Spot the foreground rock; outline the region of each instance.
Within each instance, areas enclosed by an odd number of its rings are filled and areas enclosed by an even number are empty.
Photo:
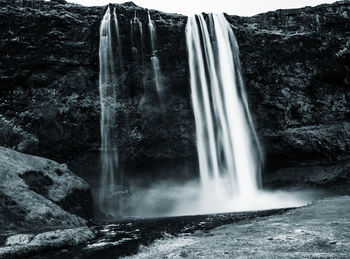
[[[66,165],[57,163],[44,158],[23,154],[0,146],[0,244],[5,242],[6,238],[11,235],[23,232],[39,233],[47,229],[68,228],[85,226],[92,217],[93,201],[89,187],[85,181],[71,173]],[[24,237],[17,240],[26,240],[29,242],[30,238]]]
[[[211,231],[194,235],[175,238],[167,238],[158,241],[154,244],[147,248],[142,248],[138,254],[129,258],[242,258],[348,258],[350,251],[350,245],[349,241],[350,233],[350,222],[349,218],[350,208],[350,196],[331,198],[318,201],[314,204],[310,206],[294,210],[281,215],[276,215],[266,218],[237,223],[223,226]]]
[[[76,246],[86,242],[92,239],[96,236],[93,231],[86,227],[81,227],[79,228],[60,230],[45,232],[38,234],[20,234],[8,237],[4,246],[0,248],[0,258],[24,258],[33,255],[37,255],[50,250],[61,249],[72,246]]]

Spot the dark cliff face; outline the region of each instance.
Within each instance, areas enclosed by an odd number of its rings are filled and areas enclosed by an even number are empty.
[[[350,32],[350,2],[338,2],[331,5],[324,5],[293,10],[281,10],[259,15],[249,18],[230,17],[230,21],[236,29],[236,33],[239,41],[247,88],[250,94],[250,103],[256,119],[256,123],[267,155],[267,163],[279,163],[284,165],[298,161],[319,159],[326,160],[332,160],[349,155],[350,133],[350,42],[349,38]]]
[[[350,153],[350,2],[338,2],[333,4],[293,10],[281,10],[250,17],[226,16],[235,31],[240,46],[242,63],[250,105],[266,157],[266,165],[271,169],[313,161],[323,161],[343,159]],[[16,1],[0,1],[0,92],[0,145],[7,146],[26,152],[62,160],[88,150],[98,150],[100,143],[98,73],[99,24],[106,7],[84,7],[77,5],[38,1],[21,4]],[[120,27],[124,68],[119,77],[121,88],[118,98],[118,146],[121,160],[135,163],[164,160],[194,159],[196,155],[193,112],[191,106],[188,68],[185,36],[186,16],[150,11],[157,29],[157,51],[160,61],[164,90],[161,105],[156,98],[144,99],[145,93],[154,91],[151,63],[150,37],[147,25],[147,11],[130,3],[116,6]],[[134,61],[131,49],[130,20],[136,12],[143,25],[144,35],[143,64]]]
[[[0,139],[0,144],[32,153],[55,158],[64,158],[72,154],[92,149],[98,149],[100,145],[100,109],[98,83],[99,63],[98,65],[99,28],[101,19],[107,7],[85,7],[68,4],[64,5],[53,3],[33,3],[32,5],[6,4],[2,1],[1,14],[1,94],[1,111],[0,126],[4,133]],[[152,77],[150,39],[147,24],[147,11],[131,4],[116,5],[120,26],[124,71],[119,79],[123,88],[118,99],[118,147],[122,160],[143,161],[161,158],[189,157],[195,154],[193,143],[193,123],[189,95],[186,50],[184,31],[186,19],[181,16],[169,15],[151,11],[151,15],[156,24],[158,33],[158,54],[160,58],[164,84],[165,112],[160,111],[158,100],[143,100],[144,92],[154,88]],[[144,65],[133,60],[130,35],[130,23],[135,11],[143,24],[144,47],[143,52]],[[145,77],[145,90],[142,82]],[[136,47],[140,46],[140,42],[136,42]],[[139,48],[138,55],[142,55]]]

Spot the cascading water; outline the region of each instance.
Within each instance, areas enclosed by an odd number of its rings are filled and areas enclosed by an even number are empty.
[[[223,14],[208,14],[208,23],[201,14],[189,17],[186,32],[187,46],[188,50],[191,82],[192,100],[196,125],[197,147],[202,187],[204,191],[217,192],[226,192],[233,196],[249,196],[257,193],[260,181],[260,157],[258,140],[255,133],[254,126],[250,117],[239,59],[238,46],[233,32]]]
[[[176,182],[176,181],[157,182],[149,188],[134,197],[139,197],[130,202],[128,207],[133,208],[133,213],[140,216],[173,215],[187,215],[254,210],[258,210],[306,205],[307,201],[302,197],[303,193],[267,192],[261,190],[260,170],[262,157],[259,144],[252,120],[249,112],[239,57],[238,44],[228,22],[223,15],[208,15],[207,22],[201,14],[189,18],[186,30],[186,38],[188,51],[193,108],[195,117],[198,155],[201,181]],[[149,16],[149,25],[151,30],[150,20]]]
[[[159,96],[160,97],[162,89],[161,87],[160,76],[160,69],[159,60],[156,51],[156,34],[154,22],[153,22],[149,13],[148,11],[148,28],[149,26],[151,44],[152,52],[151,60],[153,73],[153,78],[156,89]]]
[[[196,126],[197,148],[201,181],[201,189],[198,195],[198,202],[194,205],[190,203],[185,206],[179,206],[177,212],[191,212],[190,208],[197,205],[197,213],[222,212],[267,209],[285,207],[291,207],[305,205],[307,201],[297,193],[275,192],[268,192],[261,190],[261,167],[262,157],[259,143],[249,111],[239,56],[238,45],[234,34],[223,14],[209,14],[206,21],[203,15],[196,15],[189,17],[186,29],[186,37],[189,60],[192,101]]]
[[[113,206],[110,197],[112,197],[115,187],[115,176],[118,165],[118,154],[116,142],[116,119],[115,104],[117,79],[115,71],[115,59],[112,44],[112,15],[116,20],[115,11],[112,14],[109,6],[102,20],[100,28],[100,37],[99,58],[100,64],[99,85],[101,108],[101,120],[100,124],[101,130],[101,158],[102,170],[101,183],[99,197],[99,203],[100,207],[105,213],[109,213]]]

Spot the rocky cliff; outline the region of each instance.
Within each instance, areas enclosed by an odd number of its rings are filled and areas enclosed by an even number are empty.
[[[250,17],[226,16],[237,36],[250,105],[259,135],[265,151],[267,170],[310,163],[342,160],[350,155],[350,2],[344,1],[328,5],[270,12]],[[107,7],[87,7],[56,1],[0,1],[0,92],[0,144],[19,150],[60,160],[65,160],[89,150],[97,150],[100,144],[98,79],[99,24]],[[147,11],[130,3],[116,6],[120,27],[124,68],[119,77],[121,87],[118,96],[118,144],[121,160],[137,163],[159,160],[183,160],[196,158],[193,114],[191,105],[185,34],[187,17],[150,10],[150,14],[156,25],[158,39],[157,50],[161,65],[164,105],[153,99],[144,102],[144,94],[153,90],[150,38],[147,26]],[[134,61],[131,48],[130,21],[136,12],[143,25],[143,64]]]
[[[332,160],[349,155],[350,97],[349,93],[350,85],[350,43],[349,39],[350,25],[349,21],[350,9],[350,2],[337,2],[331,5],[321,5],[313,8],[309,7],[295,10],[282,10],[267,13],[248,18],[229,17],[238,35],[241,50],[241,54],[252,110],[255,115],[257,126],[264,145],[269,163],[269,159],[282,164],[289,162],[319,159]]]

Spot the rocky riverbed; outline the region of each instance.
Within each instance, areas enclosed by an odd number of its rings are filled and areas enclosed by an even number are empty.
[[[131,219],[102,225],[91,228],[91,234],[87,234],[90,240],[80,245],[76,240],[85,236],[88,232],[76,233],[75,238],[63,247],[55,251],[47,252],[41,250],[40,254],[32,257],[37,259],[56,258],[117,258],[126,256],[126,258],[226,258],[239,257],[272,258],[276,257],[291,258],[347,258],[350,252],[349,240],[350,236],[350,222],[348,216],[350,209],[350,196],[326,198],[314,202],[307,207],[256,212],[233,213],[169,218],[139,219]]]
[[[211,215],[183,216],[179,217],[156,218],[142,219],[129,219],[99,226],[93,228],[96,234],[96,238],[80,246],[49,253],[34,257],[38,259],[43,258],[89,258],[94,259],[101,258],[117,258],[138,253],[140,247],[151,245],[155,240],[172,237],[171,238],[204,234],[217,227],[226,224],[234,224],[237,222],[246,222],[254,219],[267,217],[273,215],[283,214],[291,209],[276,209],[276,210],[253,212],[231,213]]]

